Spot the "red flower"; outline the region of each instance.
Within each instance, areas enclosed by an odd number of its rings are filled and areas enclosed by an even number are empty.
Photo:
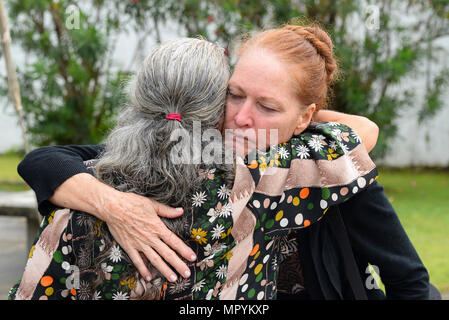
[[[211,22],[209,23],[214,22],[214,18],[211,14],[210,16],[208,16],[207,20],[209,21],[207,22]]]

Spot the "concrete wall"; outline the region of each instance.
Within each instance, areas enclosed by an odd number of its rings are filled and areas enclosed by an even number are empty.
[[[412,106],[407,110],[403,110],[400,117],[397,122],[399,127],[397,136],[391,142],[391,150],[385,158],[377,163],[395,167],[416,166],[428,166],[449,167],[449,148],[447,147],[449,140],[449,104],[439,112],[431,119],[418,126],[417,117],[418,107]],[[449,92],[445,93],[445,101],[449,101]]]

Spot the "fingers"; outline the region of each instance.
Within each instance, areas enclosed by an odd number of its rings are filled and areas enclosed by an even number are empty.
[[[138,271],[141,275],[148,283],[153,277],[151,273],[146,266],[139,253],[135,250],[131,250],[131,251],[127,253],[130,258]]]
[[[176,250],[183,258],[192,262],[196,260],[196,256],[193,250],[188,246],[178,237],[171,231],[167,228],[164,223],[163,227],[164,231],[160,233],[160,238],[170,247]],[[168,218],[175,218],[180,216],[183,212],[183,208],[172,208],[168,206],[155,202],[156,206],[155,208],[158,215]]]
[[[181,216],[183,213],[183,208],[174,208],[161,204],[157,202],[154,202],[155,206],[156,213],[160,216],[168,218],[175,218]]]
[[[150,262],[167,280],[171,282],[176,282],[177,278],[176,274],[172,271],[160,256],[160,255],[151,248],[148,248],[146,252],[145,250],[145,255]]]
[[[188,266],[181,260],[175,252],[162,241],[157,241],[159,242],[155,244],[154,248],[166,262],[176,270],[182,277],[186,278],[190,277],[190,270]]]
[[[162,241],[167,245],[175,250],[185,259],[189,261],[194,262],[197,258],[193,250],[182,240],[178,237],[171,231],[167,228],[166,232],[163,232],[160,236]]]
[[[192,262],[196,260],[195,252],[170,230],[166,226],[160,217],[171,218],[177,218],[183,214],[183,208],[173,208],[159,203],[153,200],[133,194],[126,194],[120,203],[115,211],[122,212],[122,215],[118,214],[112,216],[125,216],[126,218],[108,223],[112,235],[126,251],[138,271],[144,279],[153,278],[151,274],[143,260],[148,260],[168,281],[173,282],[177,280],[177,274],[172,270],[176,270],[181,276],[186,278],[190,277],[190,270],[182,258]]]

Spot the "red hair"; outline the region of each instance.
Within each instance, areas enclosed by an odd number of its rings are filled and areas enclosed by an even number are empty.
[[[292,69],[292,76],[295,83],[294,88],[301,103],[307,106],[315,102],[316,110],[325,108],[327,99],[329,86],[333,81],[338,68],[333,53],[333,44],[329,35],[320,27],[314,24],[309,26],[287,25],[281,28],[273,29],[262,32],[247,40],[242,44],[239,54],[240,56],[250,49],[257,48],[267,49],[274,53],[283,61],[296,67]]]

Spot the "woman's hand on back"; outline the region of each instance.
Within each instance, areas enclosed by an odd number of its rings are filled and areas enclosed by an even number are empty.
[[[142,253],[151,264],[162,273],[167,280],[172,281],[176,281],[177,277],[167,264],[172,266],[184,277],[190,277],[190,271],[186,264],[178,257],[177,252],[183,257],[190,261],[194,261],[196,257],[193,251],[179,238],[174,233],[168,229],[159,216],[167,218],[175,218],[180,216],[183,212],[182,208],[175,209],[164,205],[145,197],[131,193],[118,192],[120,193],[105,200],[101,215],[103,216],[113,237],[127,253],[142,276],[148,280],[152,277],[143,260],[141,254]]]
[[[192,249],[186,245],[183,241],[167,228],[159,216],[169,218],[176,218],[183,214],[183,208],[172,208],[145,197],[136,194],[121,192],[101,182],[89,174],[83,173],[72,176],[58,187],[50,201],[57,205],[87,212],[106,222],[111,233],[114,238],[126,252],[141,275],[148,281],[152,276],[144,261],[146,259],[170,282],[176,281],[177,277],[168,265],[173,267],[180,274],[186,278],[190,276],[190,270],[178,255],[190,261],[194,261],[196,257]]]

